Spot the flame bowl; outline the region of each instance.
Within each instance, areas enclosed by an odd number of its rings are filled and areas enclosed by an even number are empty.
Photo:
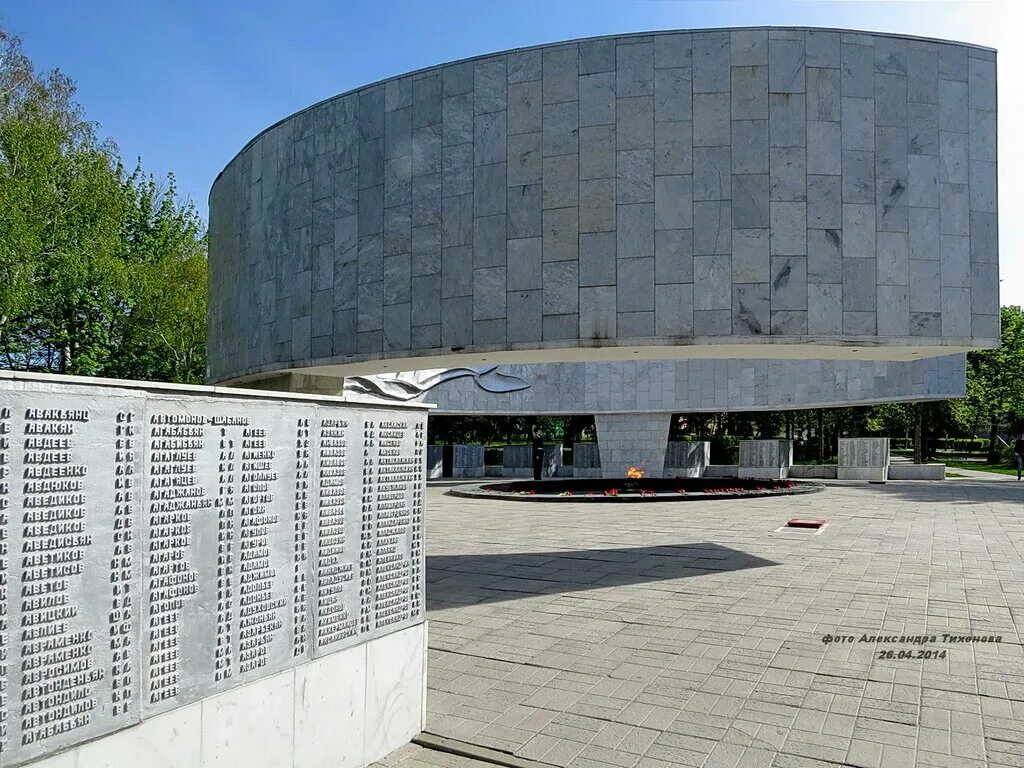
[[[461,485],[450,488],[446,493],[456,497],[497,499],[538,502],[584,502],[589,503],[612,502],[660,502],[710,500],[791,495],[818,492],[825,489],[824,484],[802,481],[719,478],[577,478],[534,481],[487,482],[483,484]]]

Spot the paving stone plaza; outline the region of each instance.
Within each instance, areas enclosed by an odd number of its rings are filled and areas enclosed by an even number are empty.
[[[427,585],[429,640],[427,731],[546,763],[574,768],[682,766],[949,766],[1019,766],[1024,758],[1024,620],[1022,488],[1014,483],[951,480],[931,483],[832,484],[822,493],[796,498],[652,505],[622,509],[617,505],[485,503],[445,496],[443,486],[428,490]],[[388,765],[477,765],[469,760],[411,746],[391,756]],[[787,517],[825,516],[830,522],[821,534],[780,530]],[[862,635],[936,635],[936,642],[921,645],[858,641]],[[946,651],[944,659],[877,658],[887,651]],[[943,634],[1003,637],[1000,643],[945,644]],[[823,635],[855,636],[856,642],[824,644]]]

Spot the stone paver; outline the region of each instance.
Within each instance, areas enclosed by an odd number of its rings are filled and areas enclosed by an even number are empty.
[[[493,768],[493,763],[483,762],[444,752],[425,748],[414,744],[409,744],[395,751],[382,760],[373,764],[371,768]]]
[[[428,490],[429,731],[566,768],[652,768],[656,766],[936,766],[1021,766],[1024,757],[1024,486],[965,480],[829,486],[823,493],[799,497],[661,504],[546,504],[468,500],[445,496],[443,487]],[[822,643],[823,635],[938,635],[938,642],[921,645],[880,642]],[[777,529],[794,516],[824,516],[831,521],[821,534]],[[942,634],[1002,635],[1001,643],[944,643]],[[878,658],[883,651],[945,651],[945,659]],[[402,767],[434,762],[417,752]]]

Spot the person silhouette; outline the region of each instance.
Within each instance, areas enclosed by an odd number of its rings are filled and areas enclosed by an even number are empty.
[[[1017,473],[1017,480],[1020,481],[1024,467],[1024,433],[1020,433],[1015,441],[1013,450],[1014,454]]]
[[[532,464],[534,481],[538,481],[542,478],[544,461],[544,446],[540,432],[535,432],[533,437],[532,448]]]

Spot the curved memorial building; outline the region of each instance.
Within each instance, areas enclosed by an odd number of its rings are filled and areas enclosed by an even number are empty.
[[[215,182],[210,199],[210,379],[241,383],[288,372],[335,376],[459,365],[701,357],[910,360],[993,346],[998,342],[995,52],[972,45],[881,34],[793,28],[750,28],[632,35],[560,43],[488,55],[396,77],[328,99],[270,127],[241,150]]]

